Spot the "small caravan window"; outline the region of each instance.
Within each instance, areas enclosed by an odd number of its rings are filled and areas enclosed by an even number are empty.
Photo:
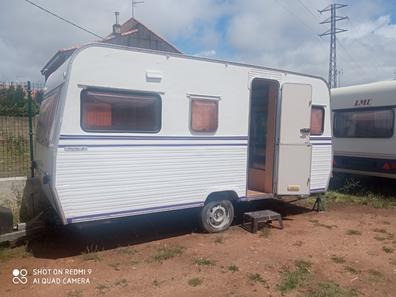
[[[84,90],[81,94],[81,124],[83,129],[89,131],[116,132],[141,132],[154,133],[159,131],[161,127],[161,98],[156,94],[151,94],[131,92]]]
[[[383,108],[379,109],[364,110],[342,111],[336,111],[334,114],[334,137],[355,138],[388,138],[393,136],[394,122],[394,111],[391,109],[386,109]]]
[[[191,100],[191,130],[195,132],[215,132],[218,127],[218,100],[201,99],[195,98]]]
[[[59,88],[49,93],[44,99],[41,103],[40,110],[38,118],[37,129],[36,139],[38,143],[48,146],[50,143],[51,133],[54,121],[55,113],[57,108],[60,91],[60,88]]]
[[[312,107],[311,116],[311,123],[310,134],[313,135],[322,135],[324,130],[324,117],[325,111],[323,107],[319,106],[314,106]]]

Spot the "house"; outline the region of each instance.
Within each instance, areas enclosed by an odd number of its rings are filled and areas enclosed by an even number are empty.
[[[105,39],[98,41],[100,42],[113,44],[148,49],[156,50],[164,52],[181,53],[179,50],[167,41],[151,30],[139,21],[134,18],[131,18],[122,25],[117,22],[113,26],[113,31]],[[61,49],[49,60],[41,70],[41,74],[44,75],[46,80],[49,76],[51,74],[69,58],[78,47],[78,46],[69,48]]]

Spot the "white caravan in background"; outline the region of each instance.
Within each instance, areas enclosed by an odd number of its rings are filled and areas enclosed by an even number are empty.
[[[333,130],[334,136],[334,163],[333,161],[334,172],[390,178],[396,178],[396,137],[394,134],[396,102],[396,81],[384,81],[374,83],[334,89],[332,91]]]
[[[64,224],[75,223],[189,208],[201,207],[202,226],[209,232],[218,232],[227,229],[233,218],[233,203],[238,201],[290,195],[303,196],[326,191],[331,171],[332,151],[329,98],[329,90],[325,81],[320,78],[294,73],[249,65],[105,44],[89,44],[79,49],[47,79],[45,99],[42,103],[38,123],[35,168],[42,182],[42,187]]]

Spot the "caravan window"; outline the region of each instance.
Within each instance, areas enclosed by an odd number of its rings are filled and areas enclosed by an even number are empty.
[[[394,111],[391,109],[382,109],[361,110],[347,111],[336,111],[334,114],[334,137],[355,138],[388,138],[393,136],[394,122]]]
[[[40,144],[48,146],[50,143],[51,133],[54,121],[55,113],[57,108],[59,97],[60,92],[60,88],[58,88],[48,94],[41,103],[40,110],[38,118],[37,129],[36,139]]]
[[[85,90],[81,94],[81,125],[83,129],[88,131],[109,132],[140,132],[155,133],[159,131],[161,127],[161,99],[159,95],[155,94],[132,92]]]
[[[322,135],[324,130],[324,117],[325,111],[323,107],[319,106],[313,106],[311,112],[311,123],[310,134],[313,135]]]
[[[200,99],[191,99],[191,130],[195,132],[215,132],[218,127],[218,100]]]

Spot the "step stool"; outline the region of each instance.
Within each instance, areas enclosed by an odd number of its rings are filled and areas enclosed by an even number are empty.
[[[260,210],[262,211],[257,211],[244,213],[243,218],[242,227],[247,230],[248,230],[253,233],[256,233],[258,229],[259,224],[261,223],[265,223],[272,222],[272,220],[277,220],[281,229],[283,229],[283,223],[281,215],[279,213],[269,210]],[[250,230],[246,227],[251,224],[251,228]]]

